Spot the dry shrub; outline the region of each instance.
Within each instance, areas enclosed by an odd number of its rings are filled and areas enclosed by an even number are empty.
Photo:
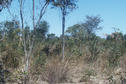
[[[67,78],[70,70],[69,66],[69,62],[70,61],[66,60],[64,62],[57,58],[49,60],[47,64],[45,66],[44,70],[42,72],[42,79],[43,81],[47,81],[49,84],[53,84],[58,83],[67,82]]]

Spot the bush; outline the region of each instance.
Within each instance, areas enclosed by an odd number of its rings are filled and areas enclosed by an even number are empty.
[[[93,33],[92,35],[88,35],[90,36],[86,39],[88,39],[86,44],[87,44],[88,51],[90,54],[88,58],[86,59],[90,62],[92,62],[96,61],[100,53],[101,49],[101,46],[102,48],[100,41],[101,43],[101,39],[98,39],[100,38],[95,35]]]
[[[69,70],[68,61],[61,62],[61,60],[57,59],[51,59],[45,66],[44,70],[42,72],[42,79],[43,81],[47,81],[49,84],[53,84],[57,83],[66,82],[67,80]]]

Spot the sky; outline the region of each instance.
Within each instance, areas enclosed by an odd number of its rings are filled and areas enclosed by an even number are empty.
[[[66,27],[65,29],[66,31],[68,27],[78,23],[81,23],[85,21],[85,16],[87,15],[91,16],[95,16],[99,15],[103,21],[103,22],[99,25],[103,27],[103,29],[97,32],[96,32],[98,36],[104,37],[104,34],[109,34],[115,31],[114,30],[113,28],[119,28],[121,32],[125,34],[126,32],[126,0],[79,0],[77,4],[78,8],[74,10],[69,14],[67,15],[66,20]],[[51,10],[49,6],[43,18],[43,20],[45,20],[49,23],[50,27],[49,29],[49,33],[53,33],[59,36],[62,34],[62,22],[61,13],[60,9],[55,9],[57,8],[52,9]],[[31,3],[30,0],[26,0],[25,8],[26,10],[24,11],[26,18],[26,24],[30,24],[31,20],[31,15],[28,19],[27,15],[28,16],[32,13],[27,11],[31,11],[30,8],[31,5],[29,4]],[[9,13],[7,13],[7,8],[0,13],[0,22],[10,19],[11,17]],[[17,14],[18,14],[18,11],[16,10],[19,10],[17,6],[19,4],[16,2],[14,2],[11,7],[10,10],[12,10],[12,13]],[[37,16],[39,14],[36,14],[36,18]],[[38,8],[39,10],[39,7]]]

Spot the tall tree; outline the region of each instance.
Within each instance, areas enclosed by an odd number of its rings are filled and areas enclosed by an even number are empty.
[[[35,40],[36,29],[38,24],[40,24],[42,18],[45,13],[46,10],[48,6],[51,1],[52,0],[41,0],[39,1],[43,1],[43,5],[41,5],[40,12],[38,16],[38,20],[36,21],[35,22],[36,18],[35,20],[36,16],[35,18],[36,11],[35,10],[36,4],[35,6],[36,1],[34,0],[32,0],[32,20],[33,34],[32,36],[28,36],[28,38],[24,38],[26,37],[24,33],[24,27],[25,29],[24,24],[25,20],[24,22],[24,17],[25,17],[23,13],[24,0],[19,0],[20,8],[20,16],[21,20],[20,23],[21,21],[22,34],[23,44],[25,56],[25,63],[24,72],[26,72],[25,79],[25,84],[26,84],[26,80],[28,75],[29,69],[30,64],[29,66],[30,61],[29,63],[30,59],[30,55],[31,57],[33,55],[32,51],[33,53],[33,49]],[[29,40],[28,45],[30,46],[26,46],[26,41]]]
[[[65,42],[64,35],[65,25],[65,21],[66,15],[74,9],[76,8],[76,4],[77,0],[53,0],[53,6],[56,7],[60,8],[62,15],[62,60],[64,60],[64,52]]]

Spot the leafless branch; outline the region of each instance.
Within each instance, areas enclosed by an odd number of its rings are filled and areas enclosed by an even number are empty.
[[[42,8],[41,7],[39,18],[37,22],[37,24],[39,24],[43,16],[44,15],[47,8],[49,4],[49,1],[46,1]]]

